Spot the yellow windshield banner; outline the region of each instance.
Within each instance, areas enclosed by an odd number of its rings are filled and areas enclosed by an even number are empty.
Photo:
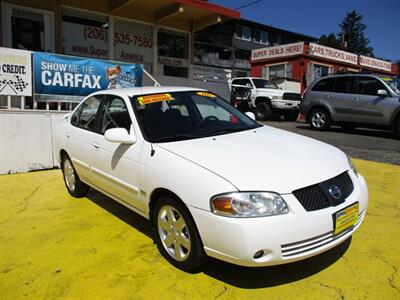
[[[174,100],[174,98],[169,93],[166,93],[162,94],[157,94],[149,95],[138,97],[138,101],[140,105],[144,105],[156,102],[169,101]]]
[[[207,92],[197,92],[196,94],[200,96],[211,98],[213,98],[217,97],[217,96],[211,93]]]

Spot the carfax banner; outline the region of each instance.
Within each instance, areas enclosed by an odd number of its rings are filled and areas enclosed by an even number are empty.
[[[35,94],[48,95],[82,96],[75,98],[80,98],[98,90],[133,87],[142,85],[143,68],[143,64],[131,64],[100,60],[89,58],[85,58],[44,53],[38,52],[34,52],[35,82]]]
[[[31,54],[32,52],[28,51],[15,49],[5,48],[0,47],[0,95],[23,96],[32,96],[32,77]]]

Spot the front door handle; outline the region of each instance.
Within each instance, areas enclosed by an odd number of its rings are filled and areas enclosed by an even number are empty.
[[[99,150],[99,144],[97,143],[92,143],[92,148],[97,151]]]

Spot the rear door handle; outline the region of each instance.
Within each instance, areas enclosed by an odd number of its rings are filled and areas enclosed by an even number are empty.
[[[92,148],[97,151],[98,149],[99,151],[99,144],[97,143],[92,143]]]
[[[65,132],[65,136],[66,138],[70,138],[70,133],[69,132]]]
[[[358,101],[362,99],[359,97],[356,97],[352,98],[356,101]]]

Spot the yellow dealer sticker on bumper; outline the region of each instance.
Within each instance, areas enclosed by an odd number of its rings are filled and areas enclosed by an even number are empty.
[[[196,94],[200,96],[212,98],[214,98],[217,96],[213,94],[212,93],[204,92],[197,92]]]
[[[355,225],[358,219],[359,211],[359,204],[358,202],[340,211],[335,213],[334,216],[335,227],[334,234],[337,234]]]
[[[162,94],[157,94],[149,95],[138,97],[138,101],[140,105],[144,105],[156,102],[166,101],[170,101],[175,99],[168,93],[164,93]]]

